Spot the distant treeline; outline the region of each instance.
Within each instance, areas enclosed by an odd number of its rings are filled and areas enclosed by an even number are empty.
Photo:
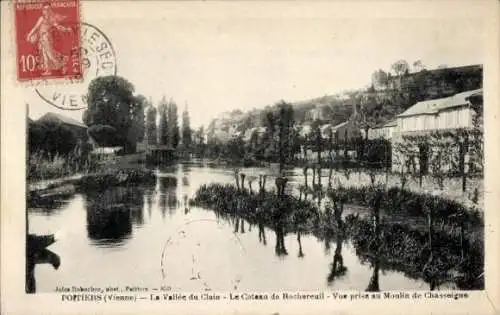
[[[364,88],[334,95],[327,95],[309,100],[289,103],[293,108],[293,119],[298,124],[312,123],[316,119],[316,124],[327,123],[334,125],[344,122],[353,116],[354,110],[363,115],[368,127],[372,127],[378,124],[386,122],[416,103],[423,100],[441,98],[465,91],[482,88],[483,70],[481,65],[447,68],[443,64],[439,69],[427,70],[421,62],[414,62],[413,70],[404,59],[394,63],[391,68],[392,72],[379,69],[373,73],[372,81],[368,88]],[[206,129],[208,135],[216,128],[227,129],[231,126],[236,126],[236,131],[243,132],[251,128],[261,125],[266,113],[278,109],[278,105],[270,105],[261,110],[257,108],[247,112],[236,110],[228,113],[227,117],[214,119]],[[315,109],[319,112],[316,117],[311,117],[311,110]]]

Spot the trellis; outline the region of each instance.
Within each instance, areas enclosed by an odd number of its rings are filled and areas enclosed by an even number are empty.
[[[419,178],[420,186],[422,186],[422,179],[426,172],[425,165],[421,165],[423,162],[423,155],[427,155],[428,164],[434,177],[439,185],[440,189],[444,189],[444,179],[458,173],[462,179],[462,189],[465,193],[467,184],[467,178],[474,174],[483,173],[483,133],[481,128],[458,128],[454,129],[436,130],[402,135],[400,141],[396,142],[395,147],[395,161],[400,173],[403,186],[408,173],[417,173]],[[416,165],[416,160],[418,160],[418,172]]]

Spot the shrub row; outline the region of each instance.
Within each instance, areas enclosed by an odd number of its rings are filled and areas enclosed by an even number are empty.
[[[111,171],[104,173],[89,174],[84,176],[79,180],[78,187],[80,189],[92,190],[103,189],[114,186],[126,186],[138,184],[154,184],[156,181],[156,176],[152,170],[140,169],[131,169],[129,170],[121,170]]]
[[[350,214],[346,219],[346,225],[357,254],[365,260],[371,260],[375,257],[384,265],[384,269],[394,269],[403,271],[410,276],[417,278],[423,277],[426,281],[449,282],[457,283],[461,289],[478,289],[484,287],[484,280],[482,276],[484,269],[484,250],[481,239],[465,235],[461,242],[458,236],[451,235],[445,231],[433,231],[432,236],[432,257],[429,242],[429,234],[400,224],[381,224],[379,238],[380,242],[374,241],[377,237],[370,221]]]
[[[286,195],[279,197],[273,193],[269,192],[265,192],[252,194],[247,189],[239,190],[233,185],[210,184],[200,186],[191,202],[192,205],[211,209],[217,212],[225,213],[239,216],[246,219],[251,222],[258,222],[273,228],[279,226],[289,232],[296,231],[305,231],[310,230],[318,224],[320,215],[317,207],[309,201],[300,200],[294,196]]]
[[[392,187],[387,190],[383,189],[376,189],[377,194],[380,194],[381,200],[381,210],[388,214],[402,212],[408,215],[415,216],[427,216],[429,209],[432,210],[433,217],[437,219],[458,220],[474,225],[483,225],[483,219],[481,213],[475,209],[469,208],[458,202],[438,196],[414,192],[396,187]],[[346,203],[370,207],[374,188],[367,186],[352,187],[347,187],[333,188],[328,191],[328,196],[331,198],[337,195],[341,195]]]

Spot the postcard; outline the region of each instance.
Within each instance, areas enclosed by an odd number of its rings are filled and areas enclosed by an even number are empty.
[[[497,314],[500,308],[498,183],[499,51],[499,12],[498,1],[420,2],[192,1],[11,0],[1,2],[1,314],[364,314],[368,311],[384,314]]]

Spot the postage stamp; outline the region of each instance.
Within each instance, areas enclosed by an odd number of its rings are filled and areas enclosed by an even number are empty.
[[[82,75],[82,67],[80,31],[80,7],[79,0],[16,0],[14,4],[17,54],[17,77],[19,81],[24,81],[62,79],[80,79]]]
[[[65,78],[69,84],[59,85],[55,88],[42,83],[36,86],[35,91],[38,96],[47,103],[59,109],[68,110],[81,110],[87,108],[87,102],[86,98],[88,86],[93,79],[101,76],[112,75],[116,75],[117,71],[117,66],[115,50],[109,38],[97,27],[82,21],[80,30],[81,32],[81,48],[80,52],[82,73],[82,78]]]

